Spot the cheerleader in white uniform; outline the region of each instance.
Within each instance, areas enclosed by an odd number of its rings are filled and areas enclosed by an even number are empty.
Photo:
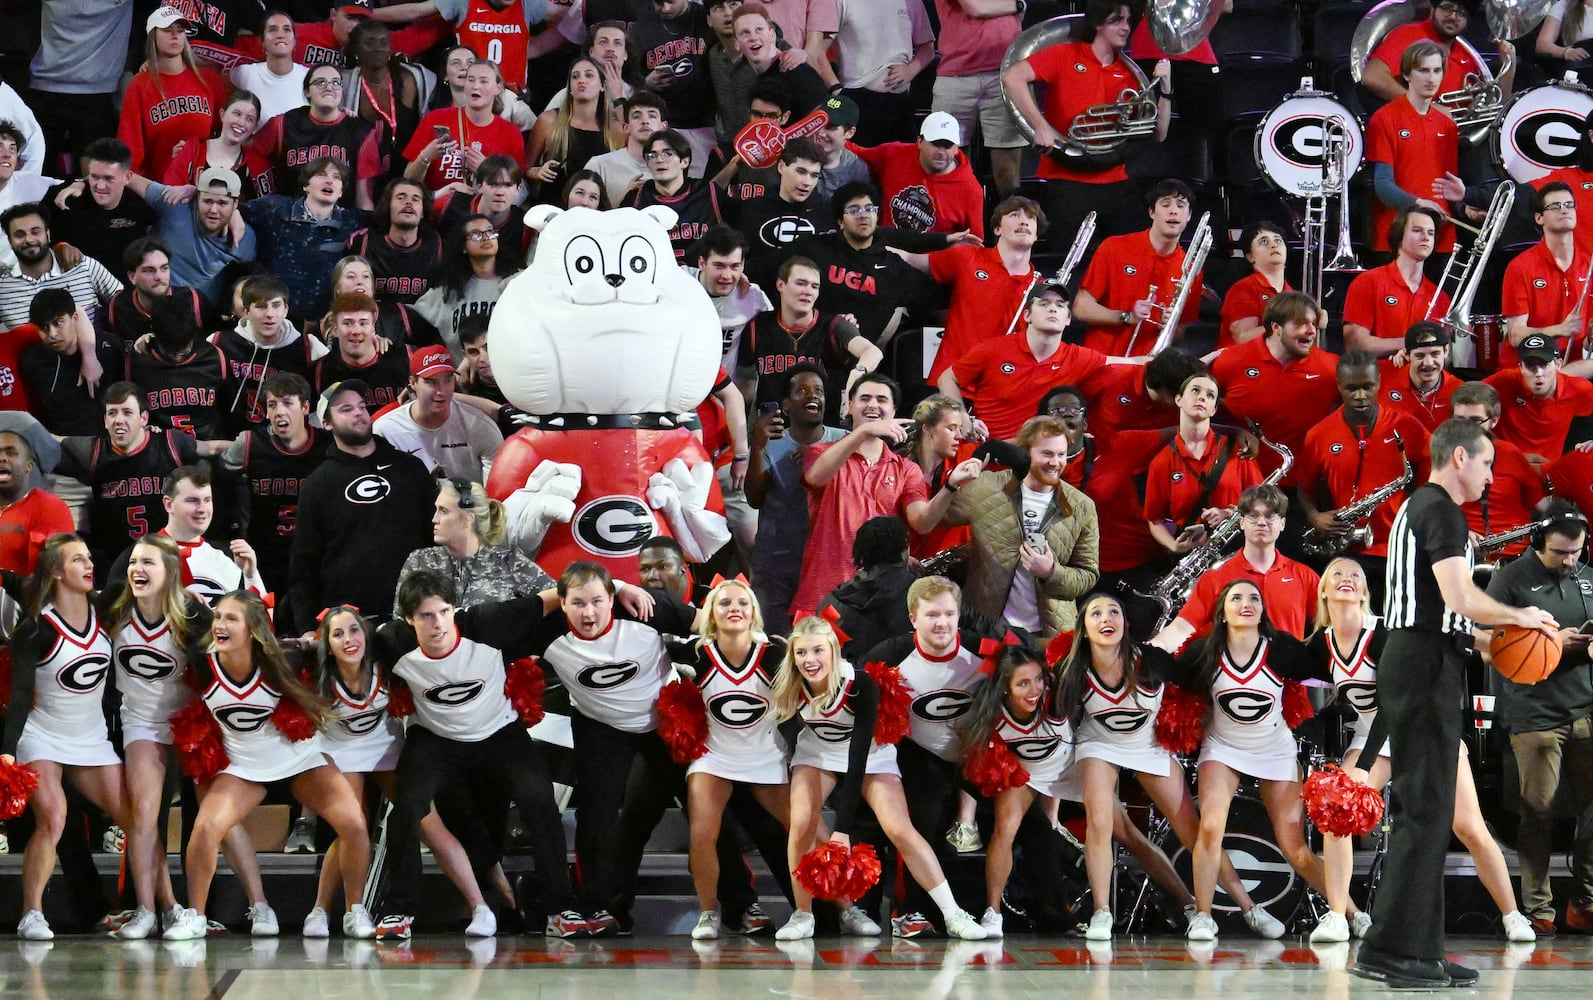
[[[691,936],[699,941],[716,939],[722,927],[717,898],[720,869],[718,843],[724,810],[737,783],[748,787],[755,800],[788,830],[790,825],[790,791],[786,749],[779,735],[771,699],[772,683],[787,650],[785,639],[765,635],[761,612],[749,584],[732,578],[717,583],[706,596],[693,628],[700,638],[685,649],[671,644],[672,658],[692,664],[707,712],[707,751],[688,766],[686,779],[691,871],[701,911]]]
[[[369,865],[370,845],[359,803],[326,755],[320,735],[292,743],[272,722],[272,713],[283,698],[290,698],[320,723],[326,707],[296,678],[272,632],[265,604],[256,594],[239,590],[220,598],[215,608],[211,651],[196,667],[200,675],[203,701],[217,722],[230,763],[205,790],[186,852],[186,873],[191,905],[163,935],[168,940],[200,939],[206,935],[205,909],[216,865],[216,850],[224,834],[244,819],[264,799],[266,783],[291,778],[292,794],[330,823],[343,843],[340,867],[349,908],[342,925],[349,937],[373,938],[374,923],[360,900]]]
[[[1074,757],[1082,788],[1086,817],[1085,858],[1095,908],[1086,930],[1087,940],[1104,941],[1112,938],[1113,916],[1110,908],[1114,835],[1132,850],[1146,872],[1183,905],[1192,906],[1194,899],[1164,854],[1128,820],[1117,793],[1120,770],[1130,770],[1185,847],[1194,847],[1200,820],[1180,763],[1155,737],[1155,721],[1166,685],[1175,670],[1173,657],[1155,646],[1139,646],[1130,641],[1121,602],[1111,594],[1097,592],[1080,603],[1080,634],[1060,668],[1058,699],[1068,717],[1078,719]],[[1246,915],[1258,910],[1224,852],[1217,880]],[[1274,936],[1283,934],[1284,926],[1261,910],[1252,920]]]
[[[787,651],[772,689],[776,718],[782,721],[799,715],[803,723],[792,758],[789,863],[793,871],[802,857],[817,845],[820,834],[820,809],[836,790],[835,829],[828,840],[848,847],[858,800],[866,800],[912,873],[941,909],[949,936],[978,941],[986,936],[978,921],[958,906],[932,849],[912,825],[896,767],[894,747],[874,744],[872,735],[879,705],[879,687],[866,673],[856,672],[841,656],[835,631],[825,619],[809,616],[794,624]],[[776,933],[779,940],[798,940],[813,937],[812,897],[797,882],[794,887],[796,909],[788,923]],[[842,931],[865,936],[879,934],[879,927],[857,906],[848,906],[841,915]]]
[[[1319,590],[1316,621],[1318,629],[1308,646],[1324,666],[1330,666],[1336,695],[1356,712],[1352,740],[1342,765],[1352,778],[1373,788],[1384,788],[1390,775],[1390,751],[1381,731],[1375,734],[1377,665],[1386,635],[1371,612],[1368,586],[1363,569],[1353,559],[1338,558],[1324,569]],[[1519,912],[1506,862],[1483,817],[1470,766],[1457,768],[1453,831],[1470,853],[1478,877],[1499,909],[1508,940],[1525,944],[1537,939],[1529,918]],[[1310,936],[1313,944],[1344,942],[1352,935],[1363,939],[1371,926],[1370,916],[1356,911],[1348,891],[1353,869],[1353,845],[1349,839],[1324,834],[1326,893],[1329,909]],[[1377,740],[1376,753],[1364,752],[1370,737]],[[1463,757],[1467,750],[1463,742],[1458,750]]]
[[[1200,829],[1192,855],[1197,911],[1188,924],[1187,938],[1196,942],[1216,940],[1217,926],[1210,913],[1223,851],[1229,809],[1242,775],[1259,778],[1261,794],[1279,849],[1308,884],[1321,893],[1326,889],[1322,861],[1305,844],[1299,768],[1295,742],[1282,714],[1285,679],[1327,678],[1297,639],[1277,633],[1267,617],[1262,594],[1252,580],[1233,579],[1218,592],[1212,630],[1178,658],[1184,686],[1208,694],[1214,705],[1199,759],[1198,778]],[[1277,921],[1257,907],[1245,914],[1247,924],[1263,936],[1277,937],[1265,921]]]
[[[395,773],[404,738],[403,722],[389,714],[390,681],[371,656],[371,630],[365,618],[351,605],[339,605],[323,613],[316,632],[318,694],[329,707],[329,720],[322,738],[326,752],[348,783],[354,801],[363,808],[367,776],[390,802],[393,798]],[[432,809],[420,822],[421,837],[471,909],[472,916],[466,936],[489,937],[497,932],[496,916],[485,901],[465,849]],[[329,846],[319,877],[316,904],[304,920],[303,936],[322,939],[330,935],[329,915],[341,878],[342,839]]]
[[[26,616],[12,637],[13,681],[0,757],[30,767],[40,780],[29,804],[37,824],[24,850],[22,888],[23,913],[17,932],[25,940],[50,940],[54,936],[42,912],[44,890],[56,863],[56,846],[63,831],[67,807],[64,778],[120,825],[128,823],[122,764],[109,738],[102,700],[113,647],[93,607],[93,566],[87,545],[74,534],[58,534],[46,539],[26,588]]]

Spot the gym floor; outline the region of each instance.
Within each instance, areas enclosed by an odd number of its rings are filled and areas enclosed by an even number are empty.
[[[402,945],[227,936],[178,945],[78,937],[46,943],[0,942],[0,980],[7,998],[178,1000],[205,998],[291,1000],[308,997],[457,998],[641,998],[648,1000],[777,997],[814,998],[910,997],[916,1000],[1014,1000],[1065,995],[1085,1000],[1131,997],[1135,1000],[1273,1000],[1280,996],[1330,1000],[1387,990],[1344,972],[1356,944],[1311,948],[1298,936],[1271,943],[1236,934],[1198,951],[1176,938],[1119,938],[1110,946],[1086,946],[1081,938],[1020,936],[989,943],[878,939],[825,939],[791,944],[743,937],[696,944],[683,936],[575,941],[510,936],[468,943],[460,936],[423,936]],[[1593,961],[1593,939],[1565,934],[1533,945],[1506,946],[1499,938],[1450,938],[1450,957],[1481,970],[1479,985],[1464,993],[1492,998],[1586,997]]]

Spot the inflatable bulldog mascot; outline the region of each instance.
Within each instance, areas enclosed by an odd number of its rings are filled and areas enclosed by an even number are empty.
[[[665,207],[604,211],[540,207],[529,210],[525,221],[540,231],[532,264],[508,284],[493,313],[488,336],[494,374],[506,399],[532,416],[527,427],[509,438],[495,459],[486,489],[508,509],[511,537],[554,576],[575,559],[596,560],[623,577],[635,579],[638,552],[649,536],[673,535],[692,561],[704,561],[730,538],[721,495],[707,451],[683,422],[710,393],[717,374],[721,346],[718,316],[705,290],[677,266],[666,233],[677,217]]]

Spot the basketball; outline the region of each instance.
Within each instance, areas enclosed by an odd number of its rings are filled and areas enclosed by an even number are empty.
[[[1561,654],[1561,644],[1558,636],[1536,628],[1529,628],[1513,625],[1504,625],[1493,630],[1490,642],[1490,652],[1495,670],[1508,679],[1519,684],[1534,684],[1548,677],[1558,665]]]

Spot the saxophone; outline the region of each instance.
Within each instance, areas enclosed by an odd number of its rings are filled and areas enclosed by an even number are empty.
[[[1339,509],[1334,516],[1335,523],[1354,526],[1351,531],[1341,534],[1330,534],[1310,527],[1301,537],[1301,549],[1314,558],[1330,558],[1339,556],[1353,545],[1364,548],[1372,543],[1371,525],[1362,525],[1386,500],[1400,492],[1411,482],[1413,473],[1409,460],[1405,453],[1402,439],[1396,432],[1395,440],[1402,457],[1403,473],[1394,480]]]
[[[1555,522],[1555,518],[1544,518],[1527,523],[1519,527],[1484,536],[1475,543],[1476,554],[1481,557],[1544,528]],[[1473,571],[1474,578],[1490,578],[1499,565],[1492,556],[1474,564]]]
[[[1170,572],[1159,580],[1148,593],[1132,592],[1158,604],[1162,610],[1152,634],[1162,631],[1183,606],[1198,579],[1226,557],[1228,544],[1239,534],[1242,514],[1236,510],[1210,532],[1207,540],[1181,557]],[[1260,436],[1261,442],[1280,456],[1282,465],[1263,480],[1263,485],[1276,485],[1289,471],[1294,461],[1291,450]]]

